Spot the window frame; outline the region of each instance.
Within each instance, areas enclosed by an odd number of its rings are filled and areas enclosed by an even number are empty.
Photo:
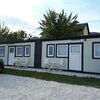
[[[13,47],[9,46],[9,53],[15,53],[13,52],[15,52],[15,47],[11,46]],[[14,51],[12,52],[11,49],[14,49]]]
[[[29,45],[25,45],[24,48],[24,56],[26,57],[30,57],[31,51],[31,46]],[[29,54],[27,56],[26,52],[26,48],[29,47]]]
[[[56,44],[56,57],[59,58],[68,58],[68,44],[66,43],[62,43],[60,44]],[[67,52],[65,56],[63,55],[59,55],[58,52],[58,47],[61,46],[66,46],[67,48]]]
[[[92,45],[92,58],[95,59],[100,59],[100,56],[96,56],[96,51],[95,53],[96,49],[95,51],[96,46],[95,48],[96,45],[100,45],[100,42],[93,42]]]
[[[0,48],[3,48],[4,50],[2,55],[0,55],[0,57],[4,57],[5,55],[5,46],[0,46]]]
[[[24,51],[24,47],[20,45],[18,46],[16,46],[15,53],[15,57],[23,57]],[[22,54],[20,55],[17,54],[17,48],[22,48]]]
[[[46,57],[54,58],[55,54],[55,44],[47,44],[46,55]],[[51,55],[49,55],[49,48],[50,46],[53,47],[53,54]]]
[[[80,53],[81,50],[80,50],[80,46],[75,46],[75,45],[74,46],[73,45],[71,46],[71,53],[76,53],[77,54],[77,53]],[[77,48],[77,47],[79,47],[78,51],[75,49],[75,47]],[[73,50],[73,47],[74,47],[74,50]],[[80,51],[79,51],[80,50]]]

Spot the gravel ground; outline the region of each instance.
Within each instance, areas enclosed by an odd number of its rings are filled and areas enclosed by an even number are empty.
[[[74,85],[64,84],[51,81],[45,81],[37,79],[25,77],[22,77],[10,75],[6,75],[0,74],[0,100],[100,100],[100,89],[89,87]]]

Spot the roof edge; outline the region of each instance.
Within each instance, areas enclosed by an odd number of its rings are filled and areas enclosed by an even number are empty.
[[[100,35],[95,35],[97,36],[92,35],[94,36],[90,35],[85,35],[87,36],[81,36],[75,37],[61,38],[47,39],[40,39],[30,40],[26,40],[14,42],[6,42],[0,43],[1,44],[9,44],[20,43],[24,43],[27,42],[25,43],[29,42],[42,41],[48,41],[61,40],[69,40],[82,39],[87,39],[100,38]]]

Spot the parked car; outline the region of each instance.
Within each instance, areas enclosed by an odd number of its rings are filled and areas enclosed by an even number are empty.
[[[3,59],[0,59],[0,71],[1,73],[4,68],[4,63]]]

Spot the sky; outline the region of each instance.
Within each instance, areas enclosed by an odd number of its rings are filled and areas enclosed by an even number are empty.
[[[40,25],[39,26],[39,21],[42,21],[40,20],[45,18],[43,18],[43,14],[47,14],[45,13],[49,10],[48,9],[52,10],[52,9],[56,11],[58,13],[62,11],[63,8],[64,10],[68,15],[72,12],[74,16],[75,15],[78,14],[78,21],[81,23],[88,23],[89,25],[90,32],[96,31],[94,32],[100,32],[100,0],[0,0],[0,22],[4,22],[5,25],[8,26],[11,31],[15,31],[22,30],[26,31],[28,33],[32,34],[34,36],[39,36],[39,33],[42,31],[38,29]]]

